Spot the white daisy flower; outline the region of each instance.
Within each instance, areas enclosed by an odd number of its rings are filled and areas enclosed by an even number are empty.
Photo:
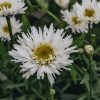
[[[25,8],[25,4],[23,0],[0,0],[0,16],[14,15],[17,14],[23,14],[24,12],[27,8],[26,6]]]
[[[70,63],[73,63],[73,60],[70,59],[70,54],[74,52],[76,52],[76,46],[71,46],[73,41],[73,40],[70,35],[64,38],[62,37],[64,36],[63,29],[59,30],[60,29],[55,30],[53,27],[53,25],[51,25],[49,29],[45,26],[42,32],[41,28],[39,28],[39,31],[34,27],[31,28],[32,33],[24,34],[23,32],[22,37],[23,38],[19,37],[18,39],[18,43],[20,44],[15,44],[14,47],[14,49],[8,53],[14,58],[13,62],[14,60],[17,64],[19,62],[23,64],[21,66],[20,64],[21,70],[22,74],[23,72],[23,77],[26,78],[28,78],[35,73],[37,73],[37,79],[44,79],[44,75],[46,74],[51,84],[51,86],[54,82],[55,74],[60,75],[60,70],[61,72],[63,68],[64,69],[68,70],[70,68],[66,67],[72,64]]]
[[[1,17],[0,20],[0,38],[4,39],[3,40],[7,39],[9,42],[10,38],[10,37],[8,25],[5,17]],[[19,20],[16,20],[16,18],[14,16],[10,18],[12,29],[13,36],[16,32],[17,33],[21,32],[21,30],[22,22],[21,24]]]
[[[84,20],[91,21],[89,22],[93,23],[97,24],[100,20],[100,10],[99,12],[100,8],[100,2],[97,2],[97,0],[82,0],[82,5],[81,5],[77,3],[74,5],[74,7],[76,10],[78,16]]]
[[[74,9],[69,12],[68,10],[62,11],[61,12],[63,15],[63,19],[66,23],[67,21],[68,27],[67,25],[66,29],[70,28],[74,34],[75,32],[82,33],[80,32],[84,33],[87,33],[88,31],[88,26],[87,21],[85,21],[79,18],[76,13]]]
[[[64,8],[68,8],[68,6],[70,2],[70,0],[55,0],[56,4],[61,7]]]

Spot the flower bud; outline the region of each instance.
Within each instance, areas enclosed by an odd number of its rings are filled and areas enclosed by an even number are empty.
[[[79,53],[83,53],[84,52],[83,48],[79,48],[78,51]]]
[[[92,45],[85,45],[84,49],[87,54],[92,55],[93,55],[94,51],[94,49]]]
[[[91,34],[91,35],[94,39],[96,36],[95,34]]]
[[[68,6],[70,2],[70,0],[55,0],[56,4],[61,7],[64,8],[68,8]]]
[[[50,89],[50,95],[55,95],[56,92],[55,89]]]

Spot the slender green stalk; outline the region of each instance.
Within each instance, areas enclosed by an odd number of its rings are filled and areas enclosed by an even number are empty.
[[[48,80],[47,85],[46,99],[44,100],[54,100],[55,90],[54,90]]]
[[[50,84],[50,100],[54,100],[55,91]]]
[[[88,24],[89,29],[88,34],[89,32],[89,41],[88,41],[90,45],[92,44],[91,35],[91,23]]]
[[[48,80],[47,82],[47,91],[46,96],[46,100],[49,100],[50,90],[50,84]]]
[[[90,72],[90,100],[92,100],[92,55],[89,55],[89,60]],[[92,45],[91,34],[91,25],[90,27],[91,24],[89,22],[89,45]]]
[[[6,16],[6,20],[8,25],[9,32],[11,40],[11,44],[13,41],[13,36],[12,33],[13,35],[12,30],[11,21],[10,20],[10,16]]]
[[[46,12],[59,24],[59,26],[63,27],[64,25],[64,23],[55,15],[51,12],[49,11]]]
[[[54,100],[54,96],[52,94],[51,96],[51,100]]]
[[[44,96],[43,98],[42,96],[36,89],[32,88],[32,89],[36,95],[40,98],[42,99],[40,100],[45,100]]]
[[[91,64],[92,60],[92,56],[90,56],[89,59],[90,71],[90,100],[92,100],[92,62]]]
[[[32,8],[37,8],[39,6],[35,5],[32,5],[30,0],[26,0],[27,4]]]

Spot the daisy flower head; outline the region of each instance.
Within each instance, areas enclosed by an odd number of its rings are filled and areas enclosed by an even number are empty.
[[[69,11],[67,10],[61,11],[61,12],[63,16],[63,20],[69,25],[65,28],[68,29],[70,28],[71,29],[73,33],[77,33],[75,32],[79,33],[83,32],[81,33],[87,33],[88,31],[88,26],[87,22],[78,17],[77,14],[74,9],[73,9]]]
[[[5,16],[19,14],[23,14],[27,8],[26,6],[25,8],[25,4],[23,0],[0,0],[0,16]]]
[[[17,63],[19,62],[23,64],[20,65],[21,69],[22,74],[23,72],[23,77],[26,78],[28,78],[35,73],[37,73],[37,79],[44,79],[44,75],[47,75],[49,82],[50,80],[51,85],[53,85],[55,76],[56,74],[59,75],[60,75],[60,71],[62,71],[62,69],[70,69],[66,66],[68,66],[73,63],[73,60],[70,59],[70,54],[77,51],[76,48],[76,46],[71,46],[73,41],[73,40],[70,35],[63,38],[64,34],[63,29],[59,29],[55,30],[53,26],[53,24],[52,23],[48,29],[45,25],[43,31],[40,27],[38,31],[34,26],[31,29],[31,33],[25,34],[23,32],[22,37],[23,38],[19,37],[18,39],[18,43],[20,44],[15,44],[14,47],[15,48],[11,51],[9,51],[9,54],[15,59],[11,61],[15,61],[13,62]]]
[[[0,20],[0,38],[3,40],[8,40],[9,42],[10,38],[10,37],[8,25],[5,17],[1,17]],[[19,20],[16,20],[16,18],[14,16],[10,18],[12,29],[12,34],[13,32],[12,36],[13,35],[16,33],[22,32],[21,31],[22,22],[21,24]]]
[[[97,2],[97,0],[82,0],[82,4],[81,5],[78,3],[75,4],[74,7],[76,10],[78,16],[84,20],[86,20],[92,23],[93,23],[97,24],[100,20],[100,10],[99,12],[100,8],[100,2]]]

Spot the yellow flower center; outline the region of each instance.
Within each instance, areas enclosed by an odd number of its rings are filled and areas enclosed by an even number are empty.
[[[85,9],[84,14],[84,16],[91,17],[93,17],[95,13],[95,10],[93,9]]]
[[[48,65],[46,64],[50,64],[48,63],[54,60],[54,51],[52,47],[48,44],[40,44],[38,47],[32,50],[33,52],[33,59],[35,60],[39,63],[44,65],[44,64]]]
[[[7,36],[9,33],[9,29],[7,25],[5,25],[5,27],[4,25],[2,29],[3,31]]]
[[[2,2],[4,3],[0,3],[0,12],[3,8],[7,8],[5,9],[10,8],[12,7],[12,4],[9,2]]]
[[[72,18],[72,22],[76,25],[81,23],[81,20],[80,22],[77,16],[73,16]]]

